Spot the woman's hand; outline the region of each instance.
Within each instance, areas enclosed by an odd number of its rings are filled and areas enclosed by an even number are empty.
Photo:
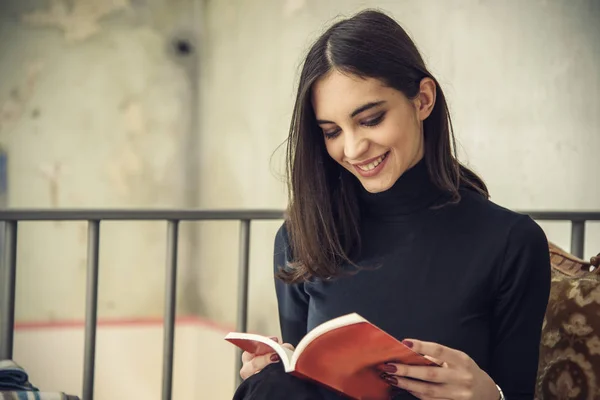
[[[246,351],[242,353],[242,359],[243,365],[240,371],[240,375],[244,380],[259,372],[270,364],[281,361],[276,352],[262,353],[250,353]],[[282,345],[282,346],[294,351],[294,347],[290,344],[286,343]],[[275,337],[271,337],[271,339],[279,343],[279,339]]]
[[[460,400],[466,399],[489,400],[498,400],[500,395],[494,382],[469,356],[462,352],[434,343],[415,340],[404,340],[403,343],[415,351],[440,364],[443,367],[413,366],[402,364],[386,363],[378,368],[385,373],[381,376],[389,383],[394,386],[406,390],[421,400],[437,399]],[[414,378],[419,380],[406,379]]]

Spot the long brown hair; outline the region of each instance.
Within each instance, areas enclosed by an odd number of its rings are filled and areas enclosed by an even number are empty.
[[[335,69],[363,77],[376,78],[412,99],[418,95],[422,78],[429,77],[436,82],[436,102],[430,115],[423,123],[425,143],[425,161],[433,183],[440,189],[450,194],[451,202],[460,201],[459,187],[469,187],[487,198],[489,194],[484,183],[476,174],[460,164],[457,158],[455,140],[446,99],[438,82],[426,68],[423,60],[412,40],[397,22],[382,12],[367,10],[334,24],[312,44],[303,64],[288,137],[286,167],[288,182],[289,205],[286,226],[293,258],[287,268],[281,268],[278,275],[284,282],[293,283],[313,278],[328,279],[341,275],[343,263],[351,263],[350,253],[360,243],[359,224],[359,212],[356,189],[357,179],[336,163],[327,153],[322,133],[317,124],[311,101],[312,86],[322,76]]]

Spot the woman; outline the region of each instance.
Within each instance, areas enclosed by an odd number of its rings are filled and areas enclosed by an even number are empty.
[[[418,352],[443,362],[443,368],[386,364],[378,367],[390,387],[401,389],[394,398],[497,400],[505,395],[509,400],[532,399],[537,370],[540,333],[549,293],[550,276],[548,244],[542,229],[528,217],[505,209],[489,201],[487,187],[477,175],[457,161],[447,102],[438,82],[430,74],[413,42],[395,21],[378,11],[365,11],[332,26],[312,46],[303,65],[288,141],[288,167],[290,199],[288,218],[275,239],[276,287],[283,341],[294,347],[309,330],[328,320],[354,311],[401,340]],[[236,398],[337,398],[333,393],[281,373],[276,355],[244,354],[241,374],[246,380],[236,394]]]

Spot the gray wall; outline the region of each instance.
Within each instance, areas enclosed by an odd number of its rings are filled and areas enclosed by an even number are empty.
[[[197,72],[190,76],[189,60],[179,60],[173,53],[172,37],[201,29],[201,3],[192,1],[93,1],[14,1],[0,1],[0,144],[9,154],[9,205],[13,207],[74,208],[88,207],[161,208],[197,206],[189,202],[198,183],[187,184],[195,176],[187,169],[192,133],[193,89],[197,81]],[[83,315],[86,245],[86,224],[75,223],[22,223],[19,230],[17,297],[17,318],[22,320],[80,319]],[[102,226],[99,317],[133,317],[161,315],[166,235],[163,223],[108,223]],[[188,270],[190,255],[187,234],[182,243],[182,274],[192,276]],[[181,296],[184,308],[190,291],[184,286]]]

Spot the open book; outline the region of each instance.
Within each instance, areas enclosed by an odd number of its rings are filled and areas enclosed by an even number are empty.
[[[411,349],[398,340],[372,324],[355,312],[321,324],[308,333],[300,342],[293,352],[267,337],[254,334],[231,332],[224,339],[244,350],[256,354],[277,353],[282,361],[285,371],[303,379],[307,379],[324,385],[340,393],[355,399],[385,400],[390,398],[390,386],[381,377],[376,367],[386,362],[392,362],[413,365],[439,366]]]

